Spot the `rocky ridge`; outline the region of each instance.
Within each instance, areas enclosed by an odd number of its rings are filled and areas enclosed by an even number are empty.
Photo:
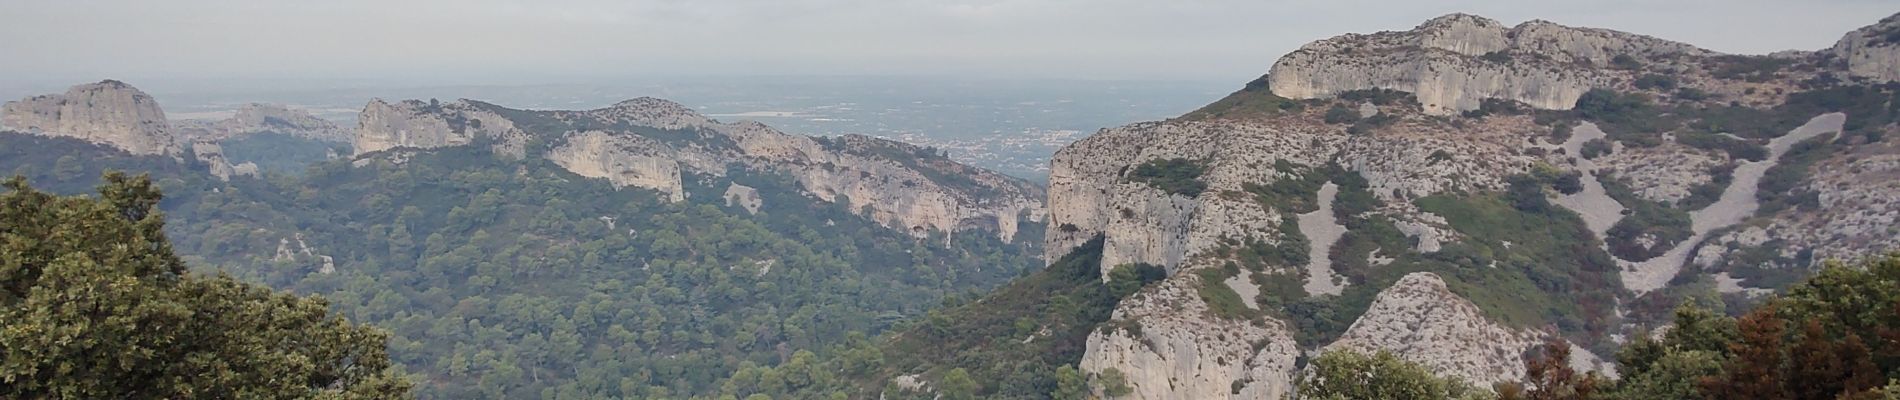
[[[211,138],[179,136],[157,101],[146,93],[126,83],[114,80],[106,80],[101,82],[74,86],[63,94],[41,95],[6,103],[0,111],[0,127],[38,135],[73,138],[112,147],[134,155],[182,157],[188,148],[197,161],[204,163],[209,173],[225,181],[237,176],[258,176],[259,168],[253,163],[231,163],[223,153],[222,146]]]
[[[822,201],[843,203],[874,220],[921,237],[933,232],[953,232],[974,229],[991,231],[1006,240],[1014,237],[1020,220],[1040,221],[1042,189],[1022,180],[955,163],[927,148],[861,136],[818,138],[788,134],[756,122],[725,123],[710,119],[678,103],[654,98],[637,98],[599,109],[576,111],[522,111],[470,100],[448,102],[411,100],[393,103],[375,99],[364,108],[354,142],[358,161],[400,149],[429,149],[482,143],[507,156],[545,158],[580,176],[603,179],[616,186],[651,189],[674,201],[685,200],[687,179],[720,179],[739,169],[786,175],[808,196]]]
[[[1052,161],[1046,255],[1061,255],[1096,237],[1103,237],[1102,270],[1133,262],[1165,266],[1170,276],[1118,305],[1111,325],[1092,334],[1081,369],[1094,374],[1112,368],[1126,374],[1137,399],[1278,398],[1297,369],[1280,362],[1325,349],[1387,350],[1424,363],[1438,373],[1482,383],[1513,380],[1523,375],[1521,353],[1548,335],[1573,340],[1573,365],[1604,368],[1592,349],[1636,328],[1639,317],[1622,306],[1678,295],[1674,281],[1713,281],[1735,296],[1762,293],[1762,274],[1730,276],[1723,262],[1760,259],[1760,248],[1784,249],[1771,261],[1796,270],[1826,257],[1850,257],[1894,244],[1900,228],[1900,203],[1889,200],[1900,169],[1890,116],[1848,113],[1846,132],[1769,133],[1745,138],[1722,130],[1725,123],[1694,120],[1686,125],[1738,143],[1725,151],[1684,130],[1655,132],[1598,108],[1575,109],[1586,94],[1624,93],[1681,110],[1743,109],[1791,122],[1838,118],[1826,108],[1783,107],[1798,92],[1824,97],[1880,89],[1900,73],[1886,58],[1897,17],[1851,33],[1831,50],[1737,57],[1641,35],[1533,21],[1509,27],[1482,17],[1453,13],[1407,31],[1345,35],[1312,43],[1276,61],[1269,74],[1238,92],[1184,118],[1109,128],[1060,150]],[[1597,241],[1598,268],[1624,270],[1602,282],[1620,306],[1570,318],[1607,321],[1608,331],[1526,323],[1488,294],[1457,282],[1518,262],[1467,256],[1473,247],[1502,252],[1524,243],[1478,241],[1470,215],[1434,214],[1447,203],[1481,208],[1485,198],[1510,198],[1522,179],[1543,175],[1545,202],[1575,222],[1575,229],[1602,241],[1639,210],[1680,208],[1689,237],[1673,244],[1647,232],[1637,240],[1679,254],[1626,261]],[[1723,205],[1739,184],[1752,199],[1757,174],[1776,163],[1745,160],[1733,148],[1746,145],[1778,158],[1792,142],[1817,134],[1838,148],[1813,164],[1797,189],[1813,193],[1823,207],[1761,210]],[[1314,211],[1289,207],[1293,191],[1342,186],[1355,175],[1376,205],[1338,214],[1354,221],[1337,247],[1352,241],[1361,226],[1389,225],[1404,240],[1329,252],[1291,222]],[[1325,336],[1272,302],[1288,298],[1324,303],[1357,318],[1337,336]],[[1183,191],[1132,174],[1162,161],[1194,165],[1195,190]],[[1418,260],[1451,260],[1459,269],[1372,280],[1394,260],[1418,269]],[[1206,293],[1229,287],[1262,315],[1240,319]],[[1346,293],[1314,281],[1342,270]],[[1352,302],[1367,290],[1376,291],[1369,304]],[[1340,171],[1303,187],[1319,171]],[[1672,269],[1646,269],[1646,264],[1669,264]],[[1709,121],[1725,115],[1694,114]]]
[[[1614,68],[1621,57],[1631,60],[1667,60],[1707,57],[1715,53],[1686,44],[1610,30],[1570,27],[1536,19],[1508,28],[1494,20],[1467,14],[1453,14],[1432,19],[1409,31],[1350,34],[1311,43],[1277,60],[1268,76],[1274,94],[1295,99],[1329,98],[1348,91],[1368,89],[1391,89],[1414,93],[1428,114],[1447,115],[1478,109],[1483,99],[1508,99],[1543,109],[1569,109],[1584,92],[1630,78],[1631,72]]]
[[[276,104],[250,103],[241,106],[230,117],[218,120],[198,120],[192,119],[171,121],[180,139],[188,141],[219,141],[257,133],[276,133],[325,142],[350,142],[353,138],[352,133],[329,121],[312,116],[307,111]]]

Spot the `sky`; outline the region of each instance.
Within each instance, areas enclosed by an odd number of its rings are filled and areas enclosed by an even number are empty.
[[[1429,18],[1453,12],[1475,13],[1512,25],[1532,19],[1642,33],[1725,52],[1758,54],[1787,49],[1817,49],[1829,46],[1844,33],[1900,11],[1900,0],[1655,0],[1581,1],[1483,0],[1452,1],[1284,0],[415,0],[0,0],[0,84],[72,83],[102,79],[271,81],[292,80],[359,80],[429,84],[518,84],[573,83],[653,76],[900,75],[1043,79],[1245,81],[1265,73],[1275,59],[1307,42],[1345,33],[1408,29]]]

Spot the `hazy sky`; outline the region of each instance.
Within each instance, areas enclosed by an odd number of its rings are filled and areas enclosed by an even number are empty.
[[[1900,11],[1900,0],[1523,1],[1519,0],[1420,1],[1062,0],[413,0],[0,0],[0,83],[72,82],[102,79],[360,79],[463,84],[575,83],[620,77],[699,75],[938,75],[1019,78],[1148,79],[1244,81],[1266,72],[1273,60],[1303,43],[1341,33],[1408,29],[1428,18],[1451,12],[1471,12],[1514,24],[1530,19],[1638,32],[1727,52],[1753,53],[1828,47],[1845,32]]]

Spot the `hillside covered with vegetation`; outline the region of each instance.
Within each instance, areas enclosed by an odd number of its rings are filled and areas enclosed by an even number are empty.
[[[875,223],[837,205],[803,198],[786,177],[734,169],[724,178],[689,178],[691,201],[669,202],[647,190],[613,188],[605,182],[578,177],[544,160],[507,160],[477,148],[452,148],[363,161],[335,160],[313,165],[296,176],[275,174],[222,182],[170,157],[137,157],[74,140],[0,134],[0,168],[54,193],[84,193],[106,169],[148,173],[169,195],[159,206],[172,220],[166,229],[182,259],[202,273],[219,272],[295,293],[324,295],[342,316],[390,331],[389,357],[412,376],[420,398],[544,398],[561,399],[714,397],[728,376],[753,366],[791,365],[819,350],[881,333],[898,322],[921,316],[947,296],[988,289],[1039,267],[1040,226],[1028,226],[1009,244],[979,233],[915,238]],[[766,205],[755,214],[721,199],[728,181],[757,188]]]

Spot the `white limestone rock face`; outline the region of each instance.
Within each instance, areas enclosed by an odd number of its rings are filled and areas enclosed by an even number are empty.
[[[1703,55],[1709,52],[1684,44],[1609,30],[1569,27],[1543,21],[1532,21],[1507,29],[1494,20],[1463,14],[1454,14],[1430,20],[1410,31],[1344,35],[1310,43],[1278,60],[1267,77],[1273,94],[1294,99],[1328,98],[1347,91],[1385,88],[1415,93],[1427,113],[1442,115],[1477,109],[1483,99],[1492,98],[1515,100],[1541,109],[1569,109],[1590,88],[1611,86],[1620,75],[1600,69],[1573,67],[1577,63],[1605,66],[1618,55],[1637,57],[1676,55]]]
[[[513,121],[492,112],[486,104],[464,100],[447,103],[435,101],[407,100],[391,104],[378,98],[368,103],[358,117],[359,126],[351,143],[356,156],[396,148],[428,149],[466,145],[481,137],[494,138],[494,148],[499,153],[521,157],[527,134],[514,127]]]
[[[121,81],[107,80],[96,83],[74,86],[63,94],[40,95],[6,103],[0,110],[0,127],[41,135],[75,138],[120,149],[135,155],[178,155],[182,149],[175,141],[171,127],[158,103],[149,95]]]
[[[498,153],[544,157],[581,176],[604,179],[618,187],[654,189],[673,201],[685,200],[684,180],[691,175],[717,179],[737,168],[790,176],[806,194],[820,201],[842,202],[880,223],[922,237],[932,232],[988,231],[1007,241],[1014,237],[1020,220],[1042,220],[1042,189],[1025,181],[961,164],[912,145],[861,136],[847,136],[822,140],[781,132],[756,122],[723,123],[706,117],[676,102],[645,97],[624,101],[605,108],[580,111],[519,111],[477,101],[387,103],[375,100],[365,107],[355,141],[358,158],[393,148],[425,149],[468,145],[487,138]],[[550,145],[540,154],[528,154],[531,138]]]
[[[249,162],[233,164],[224,156],[222,148],[218,143],[209,141],[197,141],[192,143],[192,152],[198,160],[204,162],[208,167],[208,172],[222,180],[228,181],[235,176],[248,176],[255,177],[260,175],[259,168],[255,163]]]
[[[756,188],[751,187],[734,183],[729,185],[723,196],[727,206],[738,206],[746,209],[749,213],[756,214],[763,205],[763,200]]]
[[[1136,399],[1280,399],[1290,393],[1295,361],[1300,352],[1289,331],[1278,321],[1231,320],[1213,316],[1196,294],[1196,284],[1223,284],[1219,282],[1200,282],[1198,275],[1186,274],[1162,282],[1123,302],[1114,314],[1114,320],[1135,321],[1139,329],[1112,328],[1095,331],[1087,340],[1088,350],[1080,364],[1080,369],[1091,374],[1099,374],[1111,368],[1123,372]]]
[[[1422,272],[1407,275],[1391,286],[1380,292],[1366,312],[1334,343],[1326,347],[1325,351],[1347,349],[1365,353],[1388,351],[1402,358],[1425,366],[1441,376],[1455,376],[1483,387],[1491,383],[1520,381],[1525,375],[1522,353],[1538,343],[1539,334],[1535,331],[1509,328],[1489,321],[1476,305],[1450,291],[1443,280],[1434,274]]]
[[[569,137],[565,144],[550,151],[545,157],[569,171],[581,176],[605,179],[616,187],[640,187],[658,191],[674,202],[685,200],[680,164],[659,144],[639,136],[616,136],[598,131],[589,131]]]
[[[344,143],[351,142],[354,136],[349,130],[344,129],[329,121],[314,117],[306,111],[278,104],[250,103],[242,106],[230,117],[219,120],[180,120],[172,121],[181,139],[196,141],[217,141],[265,132],[282,134],[319,141]]]
[[[1877,82],[1900,81],[1900,13],[1881,20],[1876,24],[1861,28],[1846,34],[1828,51],[1835,57],[1844,62],[1850,75],[1870,79]]]

